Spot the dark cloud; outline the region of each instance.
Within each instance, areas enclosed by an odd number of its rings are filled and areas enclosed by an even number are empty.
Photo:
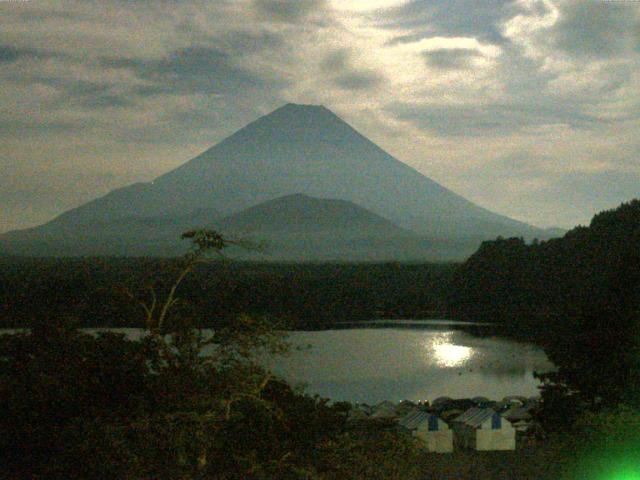
[[[130,106],[134,103],[131,98],[124,94],[115,92],[112,85],[95,82],[73,82],[64,84],[65,93],[71,102],[76,102],[85,108],[92,109],[97,109],[107,107],[123,107]]]
[[[128,96],[126,92],[118,92],[117,87],[111,84],[97,81],[81,80],[82,79],[73,80],[57,77],[49,77],[41,75],[28,75],[24,77],[24,84],[37,84],[44,85],[55,88],[59,93],[58,99],[50,99],[50,104],[51,108],[66,109],[73,106],[79,106],[88,109],[98,109],[106,107],[120,107],[131,106],[134,104],[133,99]],[[71,125],[73,124],[65,123],[61,125]]]
[[[455,69],[463,69],[469,67],[474,59],[482,56],[480,52],[476,49],[458,48],[453,49],[442,49],[423,52],[423,56],[429,65],[437,68],[446,70]]]
[[[380,25],[390,29],[415,30],[410,34],[405,34],[397,37],[390,43],[401,43],[418,41],[423,38],[438,36],[457,36],[474,37],[481,41],[493,43],[503,43],[505,40],[501,32],[501,25],[504,20],[512,16],[516,8],[514,0],[485,0],[481,2],[474,2],[471,7],[469,0],[412,0],[404,5],[386,10],[383,19],[379,20]]]
[[[225,52],[230,55],[243,55],[257,53],[267,50],[278,50],[286,47],[286,43],[288,38],[287,33],[278,29],[269,28],[267,22],[262,23],[259,25],[247,24],[244,28],[234,29],[228,31],[212,33],[206,30],[195,32],[192,24],[188,22],[184,22],[176,26],[176,31],[188,38],[193,38],[193,44],[214,46],[218,49]]]
[[[325,56],[321,63],[321,68],[324,72],[331,73],[348,68],[350,60],[350,53],[348,49],[338,49],[332,52],[331,52]]]
[[[98,109],[106,107],[119,107],[130,106],[134,104],[134,100],[129,94],[128,87],[119,92],[116,86],[105,82],[66,78],[57,76],[46,76],[42,74],[26,74],[10,77],[13,81],[22,85],[42,85],[54,88],[58,93],[57,97],[49,99],[49,104],[52,109],[64,109],[74,106],[80,106],[87,109]],[[61,127],[67,125],[73,127],[73,123],[62,123]]]
[[[16,48],[11,46],[5,45],[0,45],[0,63],[12,62],[23,56],[24,56],[24,52],[23,52]]]
[[[295,23],[303,20],[322,9],[326,6],[326,0],[254,0],[254,5],[257,11],[264,17],[272,20]]]
[[[608,58],[624,55],[631,51],[640,48],[640,15],[638,7],[630,2],[586,2],[582,0],[568,3],[561,9],[559,21],[554,25],[552,34],[555,46],[570,55],[582,57]]]
[[[457,105],[431,104],[418,105],[406,103],[395,103],[388,106],[386,110],[399,119],[410,122],[422,129],[430,130],[440,136],[483,136],[506,135],[530,127],[563,124],[576,128],[593,128],[609,124],[610,120],[602,119],[582,112],[578,106],[556,105],[552,102],[540,103],[533,103],[476,105],[470,104]]]
[[[10,63],[22,59],[34,59],[47,58],[55,55],[53,53],[35,49],[16,47],[4,44],[6,45],[0,45],[0,63]]]
[[[332,77],[333,84],[344,90],[363,90],[375,87],[383,81],[384,77],[379,73],[369,69],[353,68],[351,59],[352,55],[348,49],[338,49],[328,54],[323,60],[320,65],[323,72]]]
[[[232,58],[229,54],[215,47],[195,46],[173,51],[163,59],[117,58],[103,58],[100,62],[103,67],[127,69],[134,71],[139,78],[150,82],[147,86],[134,88],[133,92],[140,95],[175,94],[189,94],[193,93],[208,94],[217,94],[239,92],[247,88],[268,87],[268,80],[234,65]]]
[[[213,43],[221,45],[225,52],[232,52],[242,55],[259,52],[266,50],[276,50],[286,47],[285,37],[283,33],[262,30],[254,32],[248,31],[233,31],[222,34],[215,37],[210,40]]]
[[[356,71],[352,72],[346,73],[337,76],[334,80],[335,85],[345,90],[362,90],[374,87],[380,84],[382,80],[382,77],[372,71]]]

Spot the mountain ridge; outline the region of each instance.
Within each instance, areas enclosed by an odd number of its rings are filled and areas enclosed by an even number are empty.
[[[266,255],[249,253],[236,249],[232,252],[234,258],[259,260],[292,261],[303,259],[307,261],[356,261],[372,262],[400,260],[405,261],[416,261],[461,258],[474,252],[474,245],[467,243],[457,244],[423,237],[397,226],[388,220],[349,201],[338,199],[323,199],[301,194],[291,194],[253,206],[224,218],[214,227],[226,235],[263,241],[267,244]]]
[[[62,237],[71,243],[82,240],[82,232],[89,231],[97,225],[115,223],[124,218],[147,218],[151,217],[182,218],[199,209],[215,209],[222,218],[259,204],[297,192],[312,197],[338,199],[351,202],[409,231],[435,238],[482,240],[502,236],[546,237],[545,231],[491,212],[442,186],[390,155],[324,106],[287,104],[255,120],[191,160],[147,183],[138,183],[118,189],[58,216],[49,222],[32,229],[0,235],[0,239],[12,238],[14,246],[19,237],[46,240]]]
[[[315,230],[355,229],[364,227],[373,228],[379,228],[381,232],[387,233],[392,230],[397,234],[405,234],[410,237],[416,235],[400,228],[388,220],[349,201],[338,199],[322,199],[295,192],[248,208],[224,218],[220,224],[220,229],[251,230],[275,230],[283,228],[307,228]]]

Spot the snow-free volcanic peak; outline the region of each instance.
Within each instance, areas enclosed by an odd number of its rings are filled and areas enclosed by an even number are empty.
[[[0,247],[5,245],[8,252],[29,253],[35,245],[45,245],[55,253],[60,242],[72,246],[83,241],[83,232],[108,228],[122,219],[173,218],[188,218],[193,211],[214,211],[222,218],[259,204],[295,193],[326,199],[337,199],[351,202],[403,228],[429,238],[444,240],[474,239],[478,242],[499,235],[507,236],[544,237],[543,231],[481,208],[435,182],[387,153],[325,107],[317,105],[301,105],[289,103],[252,122],[188,162],[148,183],[140,183],[116,190],[104,196],[63,214],[41,227],[0,237]]]

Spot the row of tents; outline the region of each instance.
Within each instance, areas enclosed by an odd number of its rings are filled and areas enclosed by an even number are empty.
[[[434,402],[431,407],[417,406],[411,408],[405,403],[404,408],[402,403],[396,406],[391,402],[384,402],[371,409],[369,419],[396,419],[400,428],[423,442],[428,451],[445,453],[457,450],[476,450],[480,451],[497,450],[515,450],[517,437],[531,426],[531,412],[537,404],[537,399],[521,398],[506,399],[501,402],[492,402],[486,399],[454,400],[447,402]]]
[[[428,451],[446,453],[454,451],[453,449],[486,451],[493,450],[516,450],[516,428],[499,413],[490,408],[483,408],[473,407],[451,421],[450,425],[432,413],[421,411],[412,412],[400,420],[399,425],[424,443]]]

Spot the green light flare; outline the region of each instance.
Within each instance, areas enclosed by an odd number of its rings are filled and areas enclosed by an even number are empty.
[[[614,475],[610,477],[606,480],[640,480],[640,472],[636,470],[635,471],[628,469],[626,469],[623,471],[612,474]]]
[[[597,468],[586,470],[584,474],[591,470],[592,476],[588,474],[582,478],[586,479],[600,480],[640,480],[640,459],[634,455],[634,458],[611,458],[609,462],[606,462],[607,466],[608,467],[602,468],[602,462],[600,465],[592,464],[592,466]],[[596,472],[600,472],[600,474],[592,475]]]

